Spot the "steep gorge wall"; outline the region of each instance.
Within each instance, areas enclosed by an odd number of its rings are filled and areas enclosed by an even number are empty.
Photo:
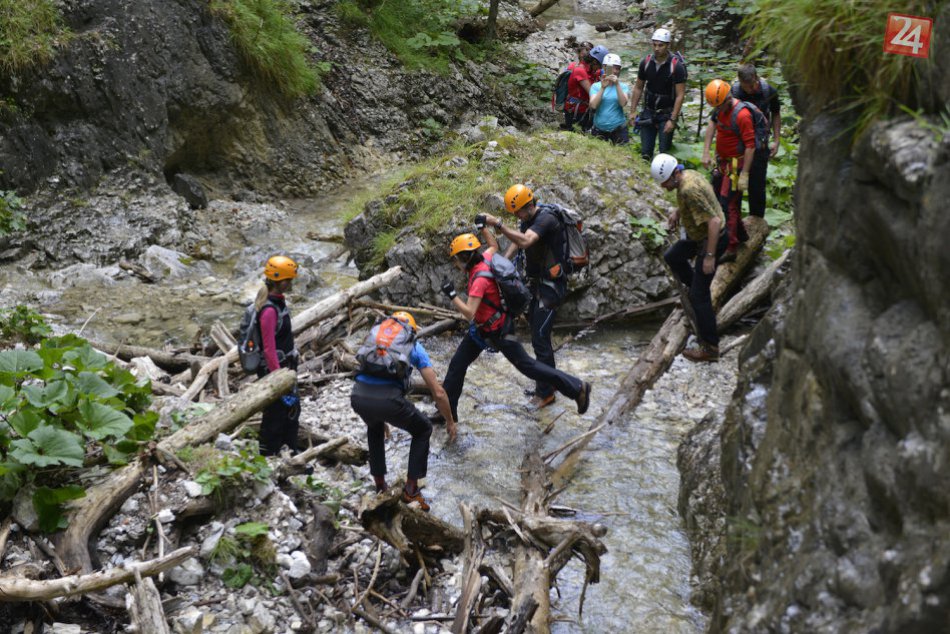
[[[680,507],[690,532],[699,587],[696,600],[712,612],[710,631],[942,632],[950,622],[950,384],[950,214],[950,135],[941,134],[939,119],[900,118],[875,124],[855,145],[835,134],[848,122],[823,113],[810,112],[803,127],[796,200],[798,237],[793,268],[784,297],[756,330],[742,355],[740,383],[720,428],[712,419],[696,429],[681,449],[680,464],[684,476]],[[950,36],[937,20],[933,70],[924,85],[940,106],[950,101]]]

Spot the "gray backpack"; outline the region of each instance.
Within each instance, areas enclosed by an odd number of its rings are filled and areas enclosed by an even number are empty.
[[[356,356],[360,364],[360,372],[371,376],[408,382],[411,371],[410,356],[416,341],[414,329],[406,322],[389,317],[374,325]]]

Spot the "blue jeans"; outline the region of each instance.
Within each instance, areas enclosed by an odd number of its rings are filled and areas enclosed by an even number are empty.
[[[670,150],[672,143],[674,131],[669,133],[663,132],[666,123],[669,119],[669,114],[652,114],[652,122],[649,124],[639,124],[641,143],[641,156],[648,161],[652,160],[657,139],[659,136],[659,153],[666,153]],[[641,114],[641,118],[645,115],[650,116],[649,110]]]

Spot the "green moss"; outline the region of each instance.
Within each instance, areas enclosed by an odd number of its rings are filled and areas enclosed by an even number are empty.
[[[373,255],[371,262],[372,266],[380,266],[384,262],[385,254],[395,245],[396,235],[396,231],[388,231],[377,234],[373,239],[373,245],[372,249]]]
[[[817,108],[829,108],[848,114],[854,122],[852,129],[857,135],[873,121],[896,113],[902,104],[916,109],[920,79],[931,60],[884,53],[882,47],[882,37],[888,13],[895,10],[894,4],[885,0],[759,0],[756,9],[747,19],[745,24],[758,45],[775,53],[792,69],[789,75],[799,83],[810,105]],[[934,3],[925,1],[914,0],[900,5],[902,14],[934,15]]]
[[[0,71],[12,72],[47,63],[52,57],[57,47],[70,39],[72,33],[63,25],[60,12],[53,0],[0,0]]]
[[[228,23],[233,40],[243,57],[260,81],[277,87],[286,97],[299,97],[313,93],[319,85],[319,71],[307,60],[307,53],[312,47],[308,39],[296,30],[288,4],[282,0],[210,0],[210,10]]]

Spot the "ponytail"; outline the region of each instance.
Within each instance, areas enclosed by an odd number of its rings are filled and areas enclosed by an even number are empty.
[[[275,283],[269,279],[265,279],[263,284],[258,291],[254,301],[255,308],[258,312],[263,308],[267,301],[269,293],[273,290]]]

